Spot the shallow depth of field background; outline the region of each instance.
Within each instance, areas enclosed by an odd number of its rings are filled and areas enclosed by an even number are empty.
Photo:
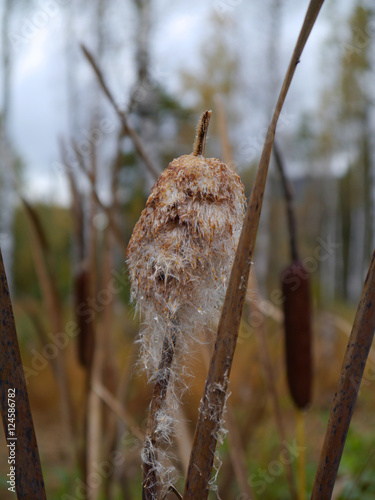
[[[124,261],[127,243],[154,182],[120,125],[79,46],[83,42],[94,55],[119,106],[129,112],[130,124],[138,131],[151,158],[161,171],[175,157],[191,152],[196,123],[202,110],[213,109],[205,156],[221,158],[229,153],[223,137],[223,126],[228,132],[233,167],[241,175],[248,197],[271,114],[308,2],[273,0],[249,2],[230,0],[197,1],[97,0],[91,2],[52,0],[1,1],[2,37],[0,75],[0,241],[11,290],[17,328],[48,496],[50,500],[92,498],[135,499],[141,496],[140,442],[133,429],[143,430],[151,390],[136,365],[138,324],[129,301],[129,285]],[[310,272],[314,326],[314,398],[306,414],[307,483],[311,489],[331,403],[360,293],[375,243],[375,85],[375,11],[366,0],[326,1],[304,53],[281,117],[276,138],[294,188],[301,258]],[[253,268],[257,278],[262,314],[245,310],[231,377],[231,402],[244,449],[248,475],[257,499],[288,498],[288,488],[279,452],[279,443],[254,329],[265,327],[290,446],[296,434],[295,414],[286,383],[280,298],[280,275],[290,261],[284,202],[278,172],[271,164]],[[334,498],[366,500],[375,496],[375,353],[371,351],[339,472]],[[77,358],[77,337],[66,334],[70,327],[75,331],[83,324],[89,337],[95,334],[101,363],[95,381],[114,395],[125,411],[121,419],[91,390],[90,411],[86,409],[87,370]],[[176,457],[187,456],[206,374],[201,352],[192,354],[189,390],[184,394],[182,438],[176,446]],[[226,439],[219,450],[222,463],[216,483],[223,500],[240,498]],[[87,413],[98,417],[97,434],[90,437],[96,478],[88,485],[82,481],[82,454],[89,444],[83,439]],[[51,271],[58,301],[59,322],[43,294],[40,275],[43,265]],[[0,498],[15,498],[6,491],[7,453],[3,435],[0,456]],[[41,225],[46,241],[36,234],[20,198],[26,199]],[[65,372],[73,414],[61,398],[61,378]],[[82,211],[82,227],[77,229],[77,213],[72,194],[73,181]],[[115,235],[109,220],[109,211],[121,233]],[[116,449],[117,464],[108,459]]]

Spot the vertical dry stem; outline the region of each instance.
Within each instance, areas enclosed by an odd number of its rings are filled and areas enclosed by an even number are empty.
[[[298,261],[299,257],[297,243],[297,227],[295,213],[294,209],[293,190],[292,186],[288,179],[286,175],[284,163],[281,153],[278,146],[277,142],[275,142],[273,149],[275,160],[280,173],[284,194],[286,204],[287,218],[289,231],[290,245],[291,256],[292,262]]]
[[[45,500],[46,497],[43,478],[37,443],[22,364],[12,306],[2,256],[0,248],[0,381],[0,407],[5,436],[7,444],[15,447],[16,460],[15,473],[15,488],[19,499],[34,498]],[[11,405],[10,401],[14,401],[15,414],[15,432],[9,424],[9,417]]]
[[[49,250],[46,236],[37,213],[33,207],[23,198],[21,197],[30,226],[32,236],[31,241],[31,249],[38,279],[43,299],[44,308],[47,313],[52,331],[56,334],[63,331],[62,303],[56,285],[57,281],[53,266],[50,261],[51,256]],[[60,350],[56,359],[56,381],[60,392],[61,410],[61,416],[63,425],[67,427],[67,431],[71,439],[74,439],[75,429],[75,421],[74,414],[64,356],[64,352]]]
[[[166,397],[177,339],[177,327],[173,325],[165,337],[162,349],[162,354],[157,373],[156,380],[153,390],[149,413],[146,435],[144,446],[143,467],[143,500],[157,500],[160,489],[160,482],[157,473],[157,449],[159,445],[159,438],[157,432],[159,412],[166,406]]]
[[[328,424],[311,497],[312,500],[329,500],[331,497],[352,416],[368,355],[373,339],[375,327],[375,253],[374,251],[367,275],[343,362],[341,373],[331,410]]]
[[[157,179],[159,175],[159,168],[155,165],[146,151],[137,133],[128,123],[127,115],[122,111],[121,111],[109,89],[104,79],[104,77],[99,67],[90,51],[83,45],[80,46],[86,58],[97,76],[98,82],[119,118],[122,124],[124,131],[128,134],[132,141],[138,154],[143,161],[146,167],[154,178]]]
[[[260,216],[274,137],[278,120],[297,65],[303,49],[322,5],[324,0],[311,0],[286,76],[284,80],[267,135],[250,199],[245,217],[220,319],[216,343],[211,360],[195,433],[192,453],[185,485],[184,500],[205,500],[208,495],[218,432],[220,425],[227,395],[230,371],[236,345],[251,264]]]

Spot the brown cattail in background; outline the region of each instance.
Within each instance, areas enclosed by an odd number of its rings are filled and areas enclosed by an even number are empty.
[[[295,261],[285,270],[282,276],[282,289],[284,297],[284,316],[285,342],[287,377],[289,389],[294,402],[299,409],[305,408],[311,401],[312,371],[312,352],[311,345],[312,341],[309,280],[309,276],[308,272],[301,261]]]
[[[284,324],[287,377],[289,389],[294,402],[298,408],[302,409],[311,402],[312,370],[312,339],[309,273],[299,258],[297,239],[297,227],[293,199],[293,189],[286,175],[284,163],[277,143],[275,141],[273,151],[276,162],[281,178],[286,207],[290,248],[291,258],[291,263],[283,273],[281,279],[284,298]]]
[[[172,482],[171,469],[160,462],[160,443],[169,443],[174,424],[173,408],[178,402],[174,382],[180,379],[187,355],[191,351],[200,329],[212,329],[212,323],[217,319],[229,276],[242,224],[245,202],[243,185],[238,175],[230,168],[218,159],[203,157],[206,134],[211,112],[205,112],[202,117],[198,129],[193,153],[173,160],[154,185],[140,218],[134,229],[127,251],[127,260],[131,283],[132,299],[136,302],[143,321],[140,338],[142,361],[151,381],[155,382],[143,455],[144,469],[144,498],[153,498],[157,487],[154,482],[162,482],[164,490]]]

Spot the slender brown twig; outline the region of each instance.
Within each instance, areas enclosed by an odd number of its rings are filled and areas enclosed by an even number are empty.
[[[373,339],[375,328],[375,251],[374,251],[362,292],[343,363],[340,377],[332,406],[312,492],[311,500],[327,500],[331,498],[332,493],[352,416],[357,398],[364,370]]]
[[[284,194],[286,204],[287,218],[289,231],[290,245],[290,249],[292,262],[295,262],[299,260],[298,248],[297,243],[297,227],[294,206],[294,202],[293,189],[291,184],[286,174],[286,171],[284,163],[277,141],[274,141],[273,151],[276,162],[281,178]]]
[[[98,396],[112,411],[115,415],[127,425],[136,438],[137,437],[142,442],[144,438],[144,435],[139,427],[136,423],[133,418],[126,410],[120,401],[119,402],[101,382],[95,381],[93,384],[93,390]]]
[[[137,152],[143,161],[146,167],[153,176],[155,180],[159,177],[160,171],[155,165],[147,153],[143,145],[139,136],[133,128],[128,124],[128,120],[125,112],[120,109],[115,100],[106,83],[103,75],[91,52],[81,43],[81,48],[86,58],[96,74],[99,84],[113,107],[121,122],[125,132],[127,133],[132,140]]]
[[[81,155],[80,154],[76,143],[73,139],[72,146],[78,159],[78,165],[80,169],[88,179],[90,183],[92,194],[96,202],[100,208],[104,211],[108,218],[109,225],[118,243],[122,246],[123,244],[123,236],[120,228],[113,216],[113,210],[109,207],[104,204],[100,199],[96,189],[95,182],[92,176],[85,165]]]
[[[322,5],[324,0],[311,0],[279,97],[275,109],[267,135],[259,165],[256,178],[250,198],[228,286],[219,324],[217,338],[210,365],[198,418],[188,472],[185,485],[184,500],[204,500],[208,495],[218,433],[226,400],[230,372],[238,335],[241,317],[247,289],[247,283],[254,249],[272,148],[277,123],[298,62],[309,35]]]
[[[31,242],[31,247],[35,268],[43,299],[43,304],[49,320],[50,326],[54,334],[57,334],[63,330],[62,302],[57,287],[57,281],[50,257],[51,257],[46,236],[36,210],[27,202],[25,198],[21,197],[22,202],[26,213],[32,235]],[[74,438],[75,432],[75,422],[73,406],[71,398],[68,378],[65,363],[65,354],[63,350],[59,350],[58,354],[55,361],[56,371],[56,380],[60,393],[62,423],[66,425],[71,438]]]

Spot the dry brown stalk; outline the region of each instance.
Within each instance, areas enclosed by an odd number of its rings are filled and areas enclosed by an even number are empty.
[[[96,344],[91,365],[89,388],[87,398],[87,434],[86,443],[87,479],[96,473],[95,467],[101,461],[101,446],[102,424],[102,401],[93,389],[93,384],[101,380],[103,364],[103,351],[98,338],[96,338]],[[96,500],[99,495],[100,483],[95,483],[88,489],[87,500]]]
[[[267,343],[266,334],[263,321],[255,330],[259,345],[260,357],[263,367],[274,412],[277,430],[279,434],[281,449],[287,451],[286,446],[286,435],[282,417],[272,363]],[[242,489],[242,494],[251,499],[253,495],[248,484],[244,456],[244,451],[242,448],[242,442],[235,424],[233,413],[229,399],[227,406],[227,418],[229,434],[228,435],[234,469]],[[219,123],[220,137],[224,159],[228,164],[233,165],[232,149],[228,135],[227,121],[224,106],[221,98],[218,95],[215,100],[219,110]],[[248,285],[248,292],[246,295],[246,300],[250,308],[261,312],[260,307],[260,301],[258,291],[258,286],[254,270],[249,276]],[[291,464],[286,464],[286,473],[292,499],[296,499],[296,492]]]
[[[158,369],[157,378],[153,390],[149,413],[144,447],[143,468],[143,500],[155,500],[159,498],[161,486],[157,473],[156,463],[157,459],[158,437],[157,433],[158,423],[158,416],[166,404],[166,395],[170,378],[171,370],[177,339],[178,329],[176,328],[166,335],[162,349],[162,355]]]
[[[89,170],[87,168],[83,160],[82,156],[79,152],[77,145],[73,139],[72,145],[78,160],[78,164],[80,169],[88,179],[90,183],[91,187],[92,194],[98,206],[104,211],[108,218],[109,225],[116,239],[119,244],[123,245],[123,236],[120,228],[114,217],[112,209],[104,204],[100,199],[95,186],[95,181]]]
[[[75,242],[77,254],[79,261],[82,262],[85,256],[84,233],[84,223],[83,210],[82,197],[81,197],[78,189],[76,177],[73,173],[73,169],[69,161],[64,159],[64,154],[66,147],[64,141],[60,138],[59,143],[60,156],[63,163],[65,160],[66,171],[68,178],[70,190],[72,198],[72,205],[71,209],[73,217],[75,232]]]
[[[114,413],[118,418],[122,420],[135,436],[142,442],[144,438],[144,435],[139,427],[133,419],[133,418],[126,410],[123,406],[108,390],[105,386],[97,381],[93,383],[93,390],[102,400]]]
[[[266,334],[263,323],[255,328],[255,332],[259,343],[260,358],[263,366],[274,412],[276,424],[280,439],[281,449],[286,450],[286,435],[282,417],[272,363],[267,343]],[[234,429],[233,414],[229,400],[227,404],[228,416],[229,443],[231,443],[231,435],[234,430],[234,441],[231,446],[235,451],[233,459],[234,470],[242,487],[242,494],[252,497],[252,493],[248,491],[247,474],[243,474],[245,461],[242,458],[242,463],[236,464],[237,460],[237,454],[236,450],[240,450],[238,456],[244,456],[241,439],[239,438],[237,428]],[[218,95],[216,101],[219,111],[219,123],[220,137],[224,159],[228,164],[233,165],[233,161],[232,152],[227,130],[227,122],[223,102]],[[252,310],[254,308],[261,313],[260,302],[258,291],[258,286],[254,270],[249,276],[248,285],[248,292],[246,295],[246,300]],[[286,464],[286,473],[292,499],[296,499],[296,492],[291,464]]]
[[[331,498],[339,466],[362,378],[368,356],[374,336],[375,326],[375,251],[374,251],[362,292],[350,337],[348,343],[336,392],[333,401],[328,424],[317,470],[311,497],[312,500],[327,500]]]
[[[96,74],[99,84],[113,107],[121,122],[125,132],[127,133],[132,140],[137,152],[144,163],[146,167],[155,179],[159,178],[160,171],[153,163],[146,151],[142,143],[140,138],[136,132],[128,123],[126,114],[119,108],[106,83],[103,75],[91,52],[81,43],[81,48],[86,58]]]
[[[204,500],[208,496],[216,444],[227,393],[230,371],[235,350],[254,248],[272,148],[277,123],[293,76],[306,42],[322,5],[324,0],[311,0],[279,97],[275,109],[267,135],[252,192],[250,198],[228,286],[219,324],[217,337],[206,382],[204,393],[200,408],[188,473],[185,485],[184,500]]]
[[[288,227],[289,231],[291,258],[292,262],[299,261],[299,256],[297,244],[297,227],[294,206],[294,202],[293,189],[291,184],[286,174],[284,163],[280,150],[276,141],[275,140],[273,151],[276,162],[281,178],[284,194],[286,205]]]
[[[21,197],[30,226],[32,236],[31,241],[31,248],[39,283],[41,290],[45,310],[48,317],[52,332],[55,334],[64,331],[61,300],[57,288],[57,280],[55,276],[54,270],[51,264],[47,239],[38,215],[36,211],[25,199]],[[66,426],[71,439],[75,436],[75,422],[73,406],[71,399],[68,379],[66,371],[64,356],[64,351],[60,350],[56,358],[55,367],[56,380],[61,396],[60,400],[61,404],[62,422]]]
[[[0,363],[0,395],[2,420],[7,444],[12,445],[12,449],[15,453],[15,463],[9,465],[15,467],[15,488],[18,498],[31,499],[36,498],[42,500],[46,499],[44,484],[37,443],[22,364],[10,295],[0,248],[0,344],[1,348]],[[15,427],[13,428],[14,422],[10,420],[12,413],[11,409],[13,400],[15,412]]]

